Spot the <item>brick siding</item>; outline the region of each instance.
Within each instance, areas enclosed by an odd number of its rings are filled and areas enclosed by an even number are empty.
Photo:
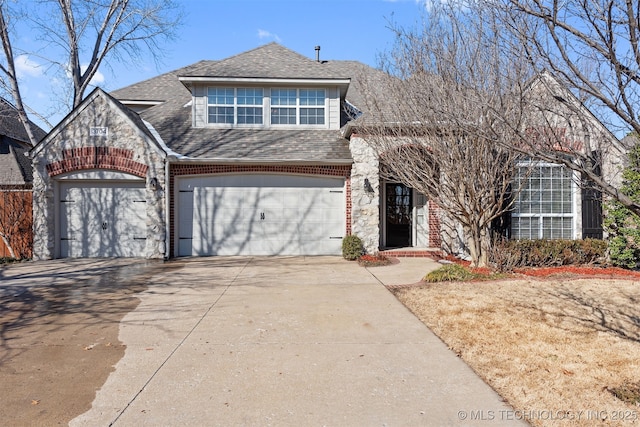
[[[46,165],[47,172],[51,177],[70,172],[82,170],[95,169],[102,169],[115,170],[141,177],[146,177],[148,169],[147,165],[133,160],[133,151],[126,149],[110,147],[81,147],[78,148],[63,150],[63,159]]]
[[[440,219],[440,209],[438,205],[433,201],[429,201],[428,206],[429,239],[429,248],[441,248],[442,242],[442,237]]]

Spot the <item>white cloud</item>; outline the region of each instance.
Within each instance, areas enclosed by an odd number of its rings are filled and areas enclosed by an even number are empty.
[[[91,80],[89,84],[91,86],[96,86],[104,82],[105,81],[105,77],[98,69],[94,75]],[[88,67],[88,65],[81,65],[81,73],[85,73]],[[66,69],[66,74],[68,78],[71,78],[71,72],[69,68]]]
[[[93,86],[97,86],[105,81],[105,78],[103,74],[98,70],[94,75],[91,80],[89,84]],[[82,67],[81,65],[81,72],[83,73],[87,70],[87,65],[83,65]]]
[[[43,69],[41,65],[36,62],[29,59],[28,55],[25,54],[17,56],[14,61],[16,70],[18,77],[27,77],[25,76],[38,77],[43,74]]]
[[[281,42],[281,38],[277,35],[272,33],[271,32],[266,30],[258,29],[258,34],[257,34],[259,39],[272,39],[276,41],[277,42]]]

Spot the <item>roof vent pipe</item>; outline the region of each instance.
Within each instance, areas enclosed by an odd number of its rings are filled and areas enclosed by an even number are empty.
[[[320,46],[318,45],[316,46],[315,47],[316,57],[316,61],[319,62],[320,62]]]

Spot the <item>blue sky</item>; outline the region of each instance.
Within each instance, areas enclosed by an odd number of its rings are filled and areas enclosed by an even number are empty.
[[[176,40],[165,45],[166,55],[158,67],[150,56],[142,59],[138,64],[123,64],[111,62],[112,69],[103,66],[95,83],[107,91],[113,90],[204,59],[222,59],[274,41],[311,58],[315,56],[314,46],[321,45],[321,59],[357,60],[373,66],[377,64],[378,55],[392,46],[393,34],[388,28],[390,20],[406,27],[414,26],[419,22],[426,0],[181,0],[184,13],[184,25],[178,29],[178,36]],[[52,88],[56,86],[56,77],[47,73],[43,61],[36,56],[21,56],[18,62],[23,94],[26,103],[42,114],[48,115],[56,104],[52,99]],[[18,31],[15,45],[28,47],[34,43],[27,30]],[[54,125],[67,113],[59,110],[49,118]]]

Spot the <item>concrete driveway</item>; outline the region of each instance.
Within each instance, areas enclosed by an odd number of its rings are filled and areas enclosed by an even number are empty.
[[[70,422],[73,426],[186,425],[363,425],[514,425],[509,406],[392,295],[383,285],[414,283],[437,264],[425,259],[402,259],[398,265],[366,269],[337,257],[222,258],[185,259],[170,262],[150,276],[148,289],[140,294],[141,304],[121,320],[119,338],[126,346],[125,354],[98,393],[90,410]]]

